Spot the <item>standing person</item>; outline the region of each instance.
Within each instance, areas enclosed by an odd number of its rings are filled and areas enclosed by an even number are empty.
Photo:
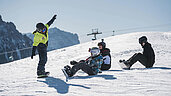
[[[103,41],[98,43],[98,44],[100,51],[100,52],[103,57],[103,63],[101,67],[102,72],[104,70],[109,70],[111,67],[111,60],[110,49],[108,48],[106,48],[106,42],[105,44],[104,39],[101,40]]]
[[[68,76],[71,77],[75,74],[77,74],[75,73],[79,70],[82,70],[83,71],[89,75],[97,75],[98,72],[99,74],[99,70],[103,61],[103,58],[100,54],[100,50],[96,47],[94,47],[90,49],[91,56],[85,60],[82,60],[78,62],[74,61],[71,61],[70,64],[73,65],[72,68],[68,65],[63,67],[65,68],[64,69]]]
[[[47,61],[47,55],[48,39],[48,30],[50,26],[54,21],[56,19],[56,15],[54,15],[52,19],[46,24],[45,25],[42,23],[37,23],[36,27],[36,31],[33,32],[34,36],[34,41],[32,51],[31,59],[33,59],[33,56],[35,56],[36,48],[38,51],[39,57],[39,61],[37,69],[37,73],[38,77],[46,77],[49,73],[50,72],[45,72],[45,65]]]
[[[145,36],[143,36],[139,38],[139,45],[140,43],[143,49],[143,54],[141,53],[135,53],[131,58],[126,61],[125,60],[121,60],[118,62],[123,62],[128,68],[129,70],[131,66],[138,61],[147,68],[149,68],[153,67],[153,66],[155,62],[155,54],[153,48],[152,48],[150,43],[147,42],[147,37]]]

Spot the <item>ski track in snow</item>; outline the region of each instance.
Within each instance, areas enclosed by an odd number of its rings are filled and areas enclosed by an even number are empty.
[[[105,42],[107,43],[107,47],[110,48],[112,57],[112,68],[108,71],[103,71],[103,73],[93,76],[88,76],[84,72],[80,71],[72,78],[67,82],[65,82],[65,77],[61,70],[65,65],[69,65],[69,61],[74,60],[79,60],[87,58],[90,55],[87,49],[97,45],[100,40],[94,41],[73,46],[61,49],[48,52],[48,61],[46,65],[46,70],[51,72],[50,77],[46,78],[42,78],[38,79],[36,75],[36,71],[38,60],[38,55],[32,60],[29,58],[24,59],[5,64],[0,65],[0,75],[1,73],[0,82],[0,95],[3,96],[58,96],[62,95],[71,96],[136,96],[167,96],[171,95],[171,37],[171,33],[167,32],[145,32],[141,33],[133,33],[121,35],[105,38]],[[133,66],[131,70],[122,70],[118,64],[118,59],[127,59],[135,53],[142,52],[142,48],[138,43],[138,38],[144,35],[147,36],[149,42],[153,45],[156,56],[156,62],[153,68],[146,69],[138,62]]]

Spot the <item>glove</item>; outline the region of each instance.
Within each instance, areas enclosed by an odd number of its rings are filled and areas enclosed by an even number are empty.
[[[37,31],[37,28],[33,33],[34,35]]]
[[[35,56],[35,52],[37,47],[35,46],[33,46],[32,51],[31,59],[33,59],[33,56]]]
[[[53,19],[57,19],[56,18],[57,15],[54,15],[53,18]]]
[[[77,62],[73,60],[74,61],[70,61],[70,64],[73,65],[77,64],[79,62]]]
[[[32,54],[31,57],[32,60],[34,55],[35,57],[35,54]]]

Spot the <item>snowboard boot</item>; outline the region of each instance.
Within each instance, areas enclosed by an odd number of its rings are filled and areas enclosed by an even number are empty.
[[[69,77],[72,77],[73,76],[71,71],[71,67],[68,65],[63,67],[65,68],[64,69]]]
[[[37,74],[39,79],[40,78],[49,77],[47,76],[51,73],[49,72],[40,72]]]
[[[131,68],[130,64],[130,63],[131,62],[127,61],[122,62],[127,66],[128,70],[130,70],[130,66]]]
[[[119,60],[120,63],[122,63],[126,60],[122,59],[124,60]]]
[[[124,60],[119,60],[120,63],[124,63],[127,67],[126,69],[130,70],[131,64],[130,66],[130,61],[127,60],[127,61],[123,59]]]

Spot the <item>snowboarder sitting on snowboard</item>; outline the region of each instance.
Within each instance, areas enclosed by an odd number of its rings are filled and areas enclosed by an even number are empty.
[[[49,72],[45,72],[45,65],[47,61],[47,54],[48,38],[48,32],[49,26],[53,23],[56,18],[56,15],[54,15],[52,19],[46,24],[45,25],[42,23],[37,23],[36,27],[36,31],[33,32],[34,36],[34,41],[32,51],[31,59],[33,59],[33,56],[35,56],[36,48],[38,51],[39,57],[39,61],[37,69],[37,73],[38,77],[45,76],[48,74],[49,74]]]
[[[103,57],[103,63],[101,67],[102,72],[104,70],[109,70],[111,67],[111,60],[110,49],[106,48],[106,43],[105,43],[103,38],[101,43],[100,41],[98,44],[100,51],[100,52]]]
[[[70,63],[72,66],[73,64],[72,69],[69,65],[65,66],[64,65],[64,69],[69,77],[71,77],[75,74],[76,74],[77,71],[81,69],[83,71],[89,75],[97,75],[95,74],[99,73],[100,70],[99,70],[103,61],[103,58],[100,54],[100,50],[96,47],[94,47],[90,49],[91,56],[85,60],[81,60],[80,62],[72,61]]]
[[[149,68],[153,67],[153,65],[155,62],[155,54],[153,48],[152,48],[150,43],[147,42],[147,37],[145,36],[141,36],[143,37],[139,38],[139,45],[140,43],[143,49],[143,54],[141,53],[135,53],[131,58],[126,61],[125,60],[121,60],[118,62],[123,62],[128,68],[129,70],[131,66],[138,61],[147,68]]]

